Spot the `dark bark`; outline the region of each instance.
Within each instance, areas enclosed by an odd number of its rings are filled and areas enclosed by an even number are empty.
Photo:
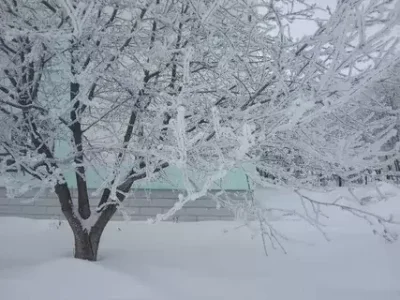
[[[80,259],[92,261],[96,261],[97,259],[98,248],[100,240],[101,235],[107,223],[105,222],[98,224],[89,230],[82,226],[82,222],[76,215],[73,209],[73,205],[71,196],[70,191],[66,183],[62,184],[57,184],[55,190],[60,202],[61,207],[62,211],[68,222],[73,232],[75,245],[74,252],[74,257]]]
[[[343,182],[341,177],[339,175],[338,178],[338,186],[341,187],[343,186]]]
[[[86,175],[86,171],[84,165],[82,137],[83,133],[80,120],[80,115],[81,105],[80,101],[76,99],[80,91],[80,84],[75,82],[70,82],[70,101],[74,103],[73,108],[70,113],[70,117],[72,123],[70,127],[73,135],[73,140],[76,152],[74,160],[76,167],[75,173],[77,185],[78,197],[78,208],[80,216],[84,219],[88,219],[91,213],[90,208],[89,200],[87,190]],[[71,74],[76,75],[77,73],[74,67],[75,61],[73,57],[73,53],[71,51]]]
[[[91,261],[97,261],[98,253],[98,248],[101,235],[102,231],[100,232],[92,232],[88,233],[85,231],[77,233],[74,232],[75,245],[74,254],[74,258],[81,259]]]
[[[99,245],[102,234],[106,226],[117,210],[117,204],[111,204],[106,206],[99,211],[100,215],[95,224],[90,229],[83,227],[81,220],[74,210],[72,199],[68,185],[65,183],[61,184],[56,184],[55,191],[58,197],[62,211],[68,222],[73,232],[75,245],[74,252],[74,257],[80,259],[92,261],[96,261],[97,259]],[[130,176],[117,189],[117,196],[120,202],[124,201],[126,193],[128,193],[135,181],[146,177],[146,172],[141,172],[137,173],[132,170]],[[99,204],[100,205],[107,203],[110,195],[110,189],[105,189]],[[154,170],[154,172],[158,172],[167,167],[168,163],[164,163]],[[141,164],[140,169],[145,168]]]

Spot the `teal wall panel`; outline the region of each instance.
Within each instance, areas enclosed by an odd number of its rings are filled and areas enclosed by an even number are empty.
[[[184,189],[184,182],[182,173],[177,167],[169,167],[162,172],[157,178],[157,180],[149,181],[145,179],[137,182],[134,186],[135,188],[156,189]],[[221,188],[229,190],[247,190],[247,182],[245,174],[243,170],[238,168],[232,170],[217,184],[212,187],[214,189],[219,189]],[[89,188],[98,188],[100,186],[107,175],[107,172],[98,168],[87,168],[87,183]],[[58,142],[56,146],[56,156],[59,158],[66,158],[70,155],[69,145],[65,142]],[[68,183],[71,187],[76,187],[75,175],[72,164],[69,166],[65,166],[62,171],[65,176]],[[201,187],[201,177],[206,177],[201,174],[195,182]],[[195,176],[191,176],[192,179],[197,177]]]

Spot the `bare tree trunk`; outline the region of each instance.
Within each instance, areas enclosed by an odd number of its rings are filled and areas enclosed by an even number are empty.
[[[80,232],[74,232],[75,243],[74,256],[75,258],[87,260],[91,261],[95,261],[97,260],[99,241],[100,241],[101,233],[100,235],[96,233],[94,235],[92,232],[88,233],[85,230]]]
[[[72,226],[71,227],[74,234],[75,246],[74,257],[80,259],[92,261],[96,261],[98,256],[98,251],[101,237],[104,230],[106,226],[116,211],[116,207],[111,205],[108,209],[103,211],[99,217],[95,225],[91,227],[89,232],[81,227],[76,228]]]
[[[70,226],[74,236],[74,257],[80,259],[92,261],[97,261],[98,248],[101,236],[104,229],[108,222],[97,223],[91,228],[84,228],[80,218],[76,215],[80,212],[74,211],[70,191],[66,183],[56,185],[55,191],[58,196],[61,206],[62,211],[66,218]]]
[[[97,222],[96,225],[89,229],[83,228],[82,224],[78,221],[79,223],[69,221],[70,219],[68,221],[74,236],[74,258],[81,259],[91,261],[96,261],[98,256],[98,252],[100,240],[105,227],[108,223],[109,219],[105,222]]]
[[[86,219],[84,214],[79,209],[75,209],[72,200],[70,190],[67,183],[60,183],[55,186],[55,191],[58,197],[61,207],[61,209],[73,232],[75,244],[74,253],[75,258],[92,261],[96,261],[97,257],[100,240],[103,232],[108,223],[117,210],[117,204],[113,203],[102,207],[102,205],[106,204],[110,196],[111,192],[108,188],[105,189],[98,205],[98,213],[100,214],[94,225],[89,228],[85,228],[82,221]],[[131,188],[133,183],[137,180],[145,178],[147,172],[141,172],[137,173],[133,169],[126,180],[117,187],[117,196],[120,202],[124,201],[126,194]],[[168,163],[163,163],[152,172],[158,172],[164,168],[168,167]],[[84,189],[85,194],[87,194],[87,187],[85,184]],[[144,168],[145,164],[140,165],[140,170]]]
[[[343,182],[341,177],[339,175],[338,178],[338,186],[341,187],[343,186]]]

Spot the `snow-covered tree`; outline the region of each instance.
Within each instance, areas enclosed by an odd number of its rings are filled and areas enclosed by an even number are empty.
[[[334,154],[323,149],[330,140],[326,137],[336,128],[324,126],[321,120],[349,104],[372,82],[382,77],[388,67],[400,59],[396,50],[397,40],[390,37],[399,20],[399,1],[363,0],[339,1],[334,11],[326,10],[326,20],[315,16],[315,12],[323,9],[301,0],[265,1],[243,0],[157,0],[127,1],[51,0],[43,1],[18,0],[0,2],[0,123],[1,175],[7,177],[10,191],[17,193],[33,187],[52,187],[57,195],[63,212],[74,233],[75,241],[75,257],[95,261],[102,232],[136,181],[155,178],[160,171],[170,166],[178,167],[182,172],[186,189],[168,213],[157,216],[157,220],[167,219],[187,202],[206,195],[214,183],[222,179],[232,168],[255,164],[280,178],[286,177],[285,183],[296,186],[304,183],[302,173],[330,165],[335,161]],[[96,210],[91,210],[86,179],[88,168],[100,168],[108,174],[101,187],[102,195]],[[299,20],[316,21],[316,33],[298,40],[291,37],[290,24]],[[73,199],[64,174],[72,169],[76,176],[77,199]],[[70,147],[68,156],[60,156],[55,145],[60,142],[68,143]],[[278,163],[266,153],[285,161]],[[299,169],[295,172],[288,167],[288,163]]]
[[[348,110],[348,117],[354,125],[351,131],[352,135],[347,141],[346,150],[354,162],[353,168],[370,180],[397,180],[400,172],[399,157],[400,126],[399,124],[400,78],[399,73],[400,67],[399,63],[389,67],[385,75],[373,82],[359,97],[353,108]]]

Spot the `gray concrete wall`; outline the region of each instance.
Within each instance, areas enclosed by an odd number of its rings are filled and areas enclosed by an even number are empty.
[[[56,219],[63,218],[58,201],[55,194],[49,190],[37,195],[37,190],[31,191],[20,197],[11,199],[7,197],[5,188],[0,188],[0,216],[14,216],[31,218],[52,219]],[[166,212],[176,202],[178,193],[170,190],[137,190],[124,201],[124,208],[128,213],[132,220],[146,220],[160,213]],[[219,220],[230,220],[234,219],[234,214],[225,208],[217,209],[215,201],[209,198],[205,197],[193,202],[188,203],[182,210],[178,211],[171,221],[183,222],[188,221]],[[228,196],[241,202],[244,197],[244,191],[230,191]],[[94,191],[93,189],[90,193],[91,205],[95,207],[99,200],[99,196],[95,196],[91,195]],[[117,212],[113,219],[116,220],[123,220],[122,213]],[[76,195],[76,191],[72,191],[72,196]]]

